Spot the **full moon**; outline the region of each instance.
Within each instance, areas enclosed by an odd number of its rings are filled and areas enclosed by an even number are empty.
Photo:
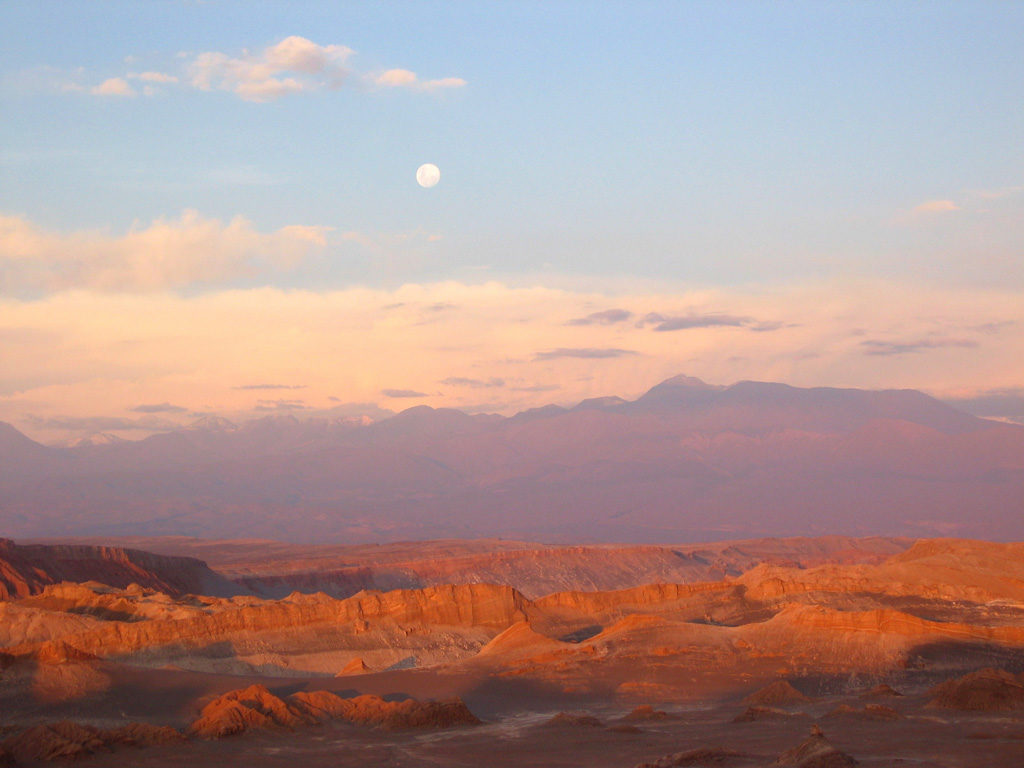
[[[420,166],[416,172],[416,180],[421,187],[428,188],[435,186],[440,181],[440,170],[435,164],[427,163]]]

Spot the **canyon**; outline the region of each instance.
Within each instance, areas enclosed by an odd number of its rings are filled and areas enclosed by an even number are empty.
[[[26,765],[73,756],[93,764],[174,765],[188,759],[223,764],[277,765],[285,754],[313,765],[608,765],[853,765],[889,765],[896,758],[927,766],[1015,765],[1024,751],[1024,544],[955,539],[854,539],[838,537],[722,542],[671,548],[601,545],[568,547],[496,540],[439,541],[350,547],[253,541],[214,542],[179,538],[148,541],[159,554],[113,542],[53,544],[2,542],[0,563],[6,591],[0,605],[0,760]],[[326,584],[332,591],[277,591],[305,584]],[[187,554],[220,553],[208,563]]]

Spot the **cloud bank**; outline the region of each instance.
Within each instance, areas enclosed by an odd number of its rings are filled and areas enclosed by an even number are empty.
[[[132,83],[141,84],[142,95],[155,96],[169,88],[184,88],[207,92],[227,92],[247,102],[270,102],[292,94],[333,91],[350,84],[365,90],[402,89],[427,93],[462,88],[468,84],[462,77],[423,78],[411,69],[392,68],[369,72],[359,72],[350,65],[355,52],[347,46],[338,44],[322,45],[301,36],[291,35],[259,51],[182,53],[179,57],[180,70],[175,73],[156,70],[129,71],[89,87],[82,84],[82,73],[77,70],[60,83],[60,89],[69,92],[83,92],[102,97],[137,97],[141,93]]]
[[[312,252],[326,246],[327,227],[292,225],[270,233],[261,233],[243,216],[227,222],[205,218],[194,211],[185,211],[178,220],[159,219],[146,226],[136,226],[120,237],[99,230],[60,234],[40,229],[22,217],[0,215],[0,294],[49,293],[73,288],[115,292],[149,292],[222,282],[292,268]]]
[[[565,405],[608,394],[636,397],[654,383],[681,372],[720,384],[746,379],[782,381],[801,386],[910,387],[967,398],[981,390],[1015,391],[1024,386],[1024,307],[1015,291],[931,287],[875,281],[824,282],[755,288],[658,288],[623,293],[619,283],[587,291],[490,283],[440,282],[379,289],[358,286],[317,291],[265,287],[197,292],[108,292],[97,278],[96,286],[0,300],[0,418],[43,438],[73,427],[143,431],[139,416],[181,419],[193,412],[232,414],[324,410],[343,402],[474,408],[486,391],[490,410],[510,413],[554,402]],[[662,332],[628,321],[567,326],[566,318],[585,318],[610,308],[641,319],[655,311],[665,318],[765,318],[781,324],[771,333],[752,332],[759,320],[737,325],[690,322],[685,330]],[[67,421],[105,418],[123,421]]]

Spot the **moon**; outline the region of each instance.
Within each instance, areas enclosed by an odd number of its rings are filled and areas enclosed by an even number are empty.
[[[416,172],[416,180],[419,185],[424,188],[429,188],[434,186],[440,181],[440,171],[438,167],[431,163],[427,163],[420,166]]]

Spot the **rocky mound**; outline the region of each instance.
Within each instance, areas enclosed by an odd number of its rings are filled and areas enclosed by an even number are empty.
[[[301,714],[281,699],[274,695],[263,685],[253,685],[247,688],[226,693],[212,701],[203,708],[198,718],[189,725],[188,732],[201,738],[216,739],[250,730],[277,727],[293,727],[306,721]]]
[[[901,719],[902,715],[894,709],[880,704],[867,704],[863,708],[859,709],[846,704],[842,704],[825,716],[830,718],[839,717],[848,717],[858,719],[874,721],[891,721]]]
[[[748,757],[744,753],[722,748],[701,748],[693,750],[667,755],[653,762],[639,764],[635,768],[674,768],[682,766],[710,766],[727,765],[731,762]]]
[[[363,659],[359,657],[355,657],[346,664],[336,675],[336,677],[340,677],[367,673],[371,670],[366,664]]]
[[[349,703],[349,707],[342,717],[350,722],[380,727],[386,730],[394,730],[420,728],[435,728],[440,729],[466,725],[476,725],[482,723],[466,706],[464,702],[458,698],[441,701],[421,701],[410,699],[399,701],[386,701],[374,695],[364,695],[343,701]]]
[[[667,712],[655,709],[650,705],[640,705],[622,718],[625,721],[659,721],[668,719],[671,717]]]
[[[859,763],[849,755],[837,749],[830,744],[819,728],[816,726],[812,729],[810,737],[797,746],[783,753],[773,764],[779,768],[851,768]]]
[[[19,545],[8,539],[0,539],[0,599],[6,600],[40,593],[45,586],[65,581],[74,582],[97,581],[111,586],[123,588],[135,584],[172,595],[186,594],[231,595],[247,592],[208,568],[202,561],[192,558],[157,555],[144,551],[114,547],[78,545]]]
[[[755,706],[774,706],[794,704],[809,702],[809,698],[792,686],[787,680],[779,679],[744,698],[743,703]]]
[[[19,761],[29,762],[74,759],[82,758],[117,745],[144,746],[173,743],[183,740],[184,735],[172,728],[141,723],[130,723],[115,729],[105,730],[69,721],[33,726],[6,740],[0,747],[0,751]]]
[[[354,723],[392,730],[415,728],[443,728],[480,723],[460,699],[421,702],[416,700],[387,701],[371,694],[345,699],[326,691],[298,692],[283,700],[261,685],[254,685],[247,688],[229,692],[208,703],[188,729],[189,734],[206,739],[217,739],[255,729],[291,728],[331,719],[341,719]]]
[[[901,697],[903,694],[886,684],[880,684],[861,694],[862,698],[874,698],[897,697]]]
[[[186,738],[182,733],[173,728],[165,726],[158,726],[146,723],[129,723],[118,728],[102,732],[109,743],[129,745],[143,747],[170,744],[182,741]]]
[[[799,717],[806,717],[805,713],[793,713],[785,710],[772,707],[760,706],[750,706],[742,713],[736,716],[732,722],[736,723],[757,722],[755,721],[770,720],[787,719]]]
[[[515,623],[489,641],[479,652],[478,657],[500,657],[503,661],[556,650],[565,646],[565,644],[535,631],[529,621],[524,620]]]
[[[953,709],[979,711],[1003,711],[1024,708],[1024,681],[1021,677],[1000,669],[985,668],[945,682],[932,689],[929,706]]]
[[[595,717],[588,715],[580,715],[564,712],[560,712],[544,723],[542,727],[603,727],[602,721]]]

